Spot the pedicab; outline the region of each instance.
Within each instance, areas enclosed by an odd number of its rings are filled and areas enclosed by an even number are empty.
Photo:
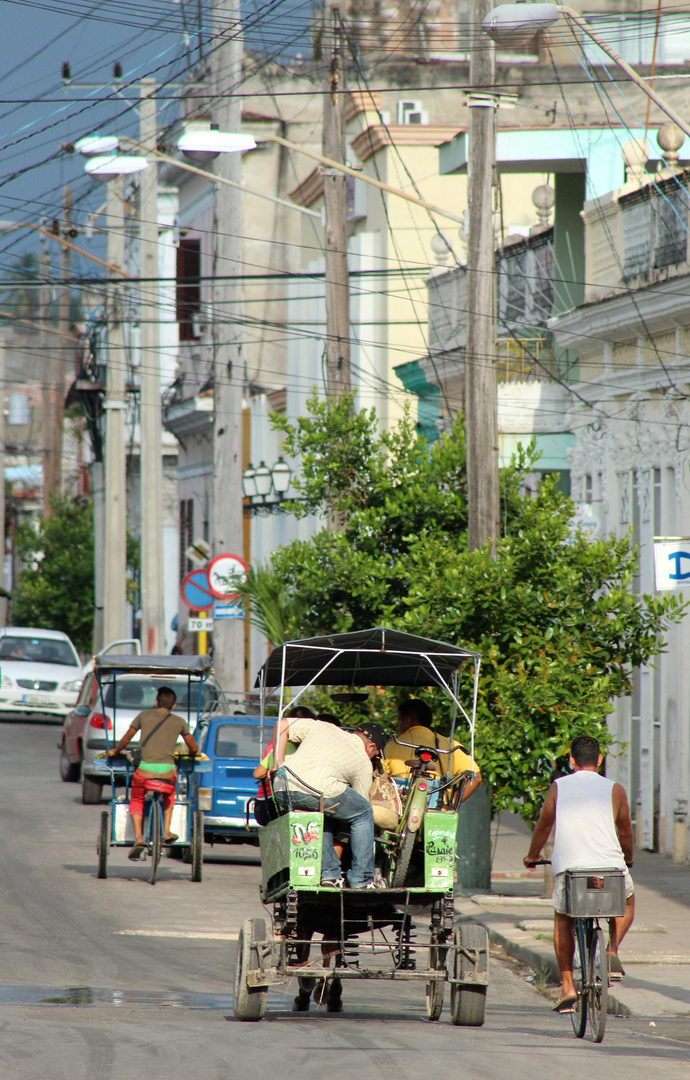
[[[376,889],[328,888],[320,884],[324,817],[319,811],[289,810],[259,829],[262,870],[261,898],[271,917],[246,919],[239,936],[234,989],[234,1015],[240,1021],[258,1021],[265,1015],[269,988],[298,979],[300,989],[294,1009],[308,1008],[310,990],[335,1013],[341,1010],[342,983],[353,979],[424,982],[428,1019],[440,1019],[447,985],[450,991],[450,1020],[456,1026],[480,1026],[484,1023],[488,975],[488,938],[484,927],[467,922],[456,923],[454,897],[457,821],[464,784],[473,778],[471,773],[448,775],[452,755],[413,745],[410,751],[410,777],[402,788],[403,810],[396,828],[375,830]],[[335,701],[360,701],[367,696],[355,691],[363,687],[442,687],[450,701],[449,746],[453,745],[456,721],[460,715],[468,726],[471,758],[473,753],[480,657],[476,652],[382,627],[291,642],[275,649],[260,671],[256,683],[261,692],[261,714],[269,739],[275,718],[266,718],[265,705],[269,689],[278,687],[280,717],[312,686],[338,686]],[[460,700],[460,675],[464,664],[471,665],[472,702],[465,710]],[[313,935],[320,935],[321,957],[311,962],[309,956]],[[442,762],[440,780],[435,762]]]
[[[93,668],[98,685],[102,712],[105,718],[104,684],[113,681],[112,728],[116,731],[117,677],[128,675],[146,675],[157,684],[178,685],[180,676],[186,677],[187,700],[186,719],[191,732],[197,738],[201,717],[202,688],[211,670],[210,656],[99,655],[94,658]],[[108,877],[108,856],[111,848],[131,848],[135,842],[129,807],[132,778],[139,762],[138,742],[134,739],[119,756],[110,758],[100,754],[94,763],[94,769],[108,774],[112,790],[110,809],[102,811],[97,844],[98,865],[97,877],[103,879]],[[191,755],[185,748],[175,752],[177,772],[171,830],[177,837],[173,844],[166,844],[166,849],[174,856],[180,854],[191,866],[191,881],[202,881],[204,830],[203,810],[197,808],[193,792],[192,773],[209,769],[209,758],[205,755]],[[147,792],[144,804],[143,832],[145,843],[143,858],[150,861],[149,881],[155,885],[163,844],[161,791],[153,790]],[[106,747],[110,749],[109,725],[105,722]],[[196,692],[195,714],[191,713],[194,688]]]

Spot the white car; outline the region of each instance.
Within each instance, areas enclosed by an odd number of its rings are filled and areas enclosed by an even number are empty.
[[[64,632],[20,627],[0,628],[0,713],[51,714],[61,721],[75,705],[82,682],[82,664],[68,636]]]

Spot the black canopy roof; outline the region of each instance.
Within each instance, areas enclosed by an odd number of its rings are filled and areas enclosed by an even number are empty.
[[[289,642],[273,651],[257,676],[256,686],[260,685],[263,671],[267,687],[281,685],[283,662],[285,656],[285,684],[295,686],[308,684],[361,686],[372,685],[428,686],[440,683],[438,673],[447,681],[466,659],[477,659],[480,654],[460,647],[383,627],[377,627],[365,630]]]
[[[93,660],[94,671],[98,674],[112,673],[116,674],[189,675],[198,677],[205,676],[210,670],[212,661],[208,655],[196,656],[180,656],[147,654],[143,655],[119,654],[109,654],[102,656],[96,655]]]

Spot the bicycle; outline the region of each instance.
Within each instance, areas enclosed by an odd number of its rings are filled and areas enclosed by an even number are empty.
[[[565,870],[565,913],[574,919],[575,950],[573,965],[573,978],[578,998],[570,1015],[575,1037],[583,1038],[587,1030],[588,1017],[593,1041],[600,1044],[604,1037],[608,1005],[609,976],[605,934],[599,923],[600,918],[612,918],[623,915],[625,911],[624,871],[616,868]],[[535,865],[548,865],[551,860],[539,860]]]

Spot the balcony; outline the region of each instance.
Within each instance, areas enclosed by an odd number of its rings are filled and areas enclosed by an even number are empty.
[[[601,199],[586,204],[584,214],[586,233],[586,302],[617,296],[631,288],[642,288],[688,273],[688,226],[690,222],[690,197],[687,191],[690,171],[639,184],[634,183]]]

